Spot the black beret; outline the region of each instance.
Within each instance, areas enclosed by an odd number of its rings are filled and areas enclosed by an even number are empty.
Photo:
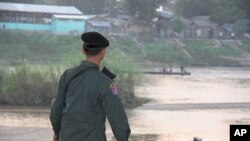
[[[101,34],[97,32],[85,32],[87,33],[83,33],[81,36],[81,38],[86,46],[92,47],[95,48],[104,48],[109,46],[109,42],[108,39],[107,39]]]

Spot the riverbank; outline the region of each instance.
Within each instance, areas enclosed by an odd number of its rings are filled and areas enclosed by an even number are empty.
[[[243,41],[239,40],[220,40],[216,39],[198,40],[192,39],[188,40],[182,39],[173,39],[169,40],[163,39],[148,38],[118,37],[108,37],[110,41],[110,46],[107,60],[112,60],[113,57],[118,55],[123,57],[123,61],[129,58],[130,62],[147,62],[149,61],[175,65],[185,64],[187,65],[226,66],[249,65],[250,55],[250,40]],[[0,50],[0,64],[7,65],[15,65],[24,63],[33,64],[63,64],[82,58],[81,51],[82,43],[79,36],[65,35],[57,35],[46,33],[42,33],[18,31],[5,31],[0,38],[1,47]]]

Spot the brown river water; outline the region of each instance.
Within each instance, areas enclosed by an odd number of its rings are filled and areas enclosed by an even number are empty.
[[[132,131],[131,141],[192,141],[194,137],[202,138],[203,141],[229,141],[229,124],[250,124],[250,68],[216,68],[190,68],[192,76],[171,76],[149,75],[145,75],[144,84],[137,87],[136,92],[137,96],[151,99],[152,101],[140,107],[127,111]],[[51,140],[52,132],[49,120],[49,109],[38,107],[8,107],[0,106],[0,141],[47,141]],[[107,136],[109,141],[113,141],[113,135],[107,123]]]

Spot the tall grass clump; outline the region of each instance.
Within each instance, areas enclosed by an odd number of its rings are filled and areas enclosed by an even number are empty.
[[[52,99],[56,94],[57,89],[58,85],[58,76],[59,78],[58,72],[57,72],[53,69],[48,68],[50,69],[43,70],[32,68],[26,65],[22,65],[24,66],[20,66],[16,67],[12,70],[5,69],[5,70],[1,85],[1,100],[2,104],[17,105],[50,105]]]
[[[141,82],[142,75],[138,73],[138,69],[131,59],[129,58],[123,57],[120,52],[119,49],[114,49],[110,51],[109,51],[108,55],[103,64],[103,66],[105,66],[111,70],[117,77],[115,80],[115,83],[117,83],[119,92],[119,95],[125,107],[129,108],[137,106],[145,102],[143,99],[139,99],[135,94],[135,89]]]
[[[23,65],[10,68],[0,69],[0,74],[2,78],[0,82],[0,104],[19,105],[42,105],[40,106],[50,105],[53,98],[55,98],[57,92],[58,84],[59,77],[63,69],[57,69],[54,67],[46,67],[46,68],[31,66]],[[136,97],[134,92],[136,86],[140,84],[141,76],[137,71],[137,69],[133,63],[131,63],[130,59],[124,58],[117,49],[114,49],[109,52],[107,57],[102,65],[107,67],[114,72],[117,76],[115,83],[117,83],[119,88],[119,94],[122,101],[125,107],[130,108],[137,106],[141,104],[145,101]],[[69,68],[76,65],[79,65],[81,59],[79,55],[76,59],[66,60],[67,64],[61,65],[64,69]],[[79,62],[75,61],[79,59]]]
[[[3,103],[4,102],[3,99],[2,86],[3,88],[3,77],[5,76],[5,72],[4,68],[0,66],[0,103]]]
[[[141,74],[137,73],[139,68],[137,68],[135,64],[133,62],[132,58],[128,58],[122,55],[120,48],[110,47],[109,49],[108,47],[107,55],[102,63],[100,68],[104,67],[104,66],[111,70],[117,77],[116,77],[114,82],[118,85],[119,89],[119,95],[125,107],[130,108],[140,105],[146,101],[135,96],[135,87],[139,85],[140,85],[142,76]],[[65,61],[64,66],[65,64],[66,68],[70,68],[74,66],[79,65],[81,60],[84,60],[85,57],[82,54],[78,53],[73,55]]]

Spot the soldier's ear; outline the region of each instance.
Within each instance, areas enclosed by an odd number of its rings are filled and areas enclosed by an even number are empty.
[[[107,49],[105,47],[103,50],[104,54],[106,54]]]
[[[106,48],[103,48],[100,53],[101,60],[102,58],[103,60],[106,52]]]
[[[86,50],[85,52],[84,48],[82,48],[82,54],[86,56]]]

